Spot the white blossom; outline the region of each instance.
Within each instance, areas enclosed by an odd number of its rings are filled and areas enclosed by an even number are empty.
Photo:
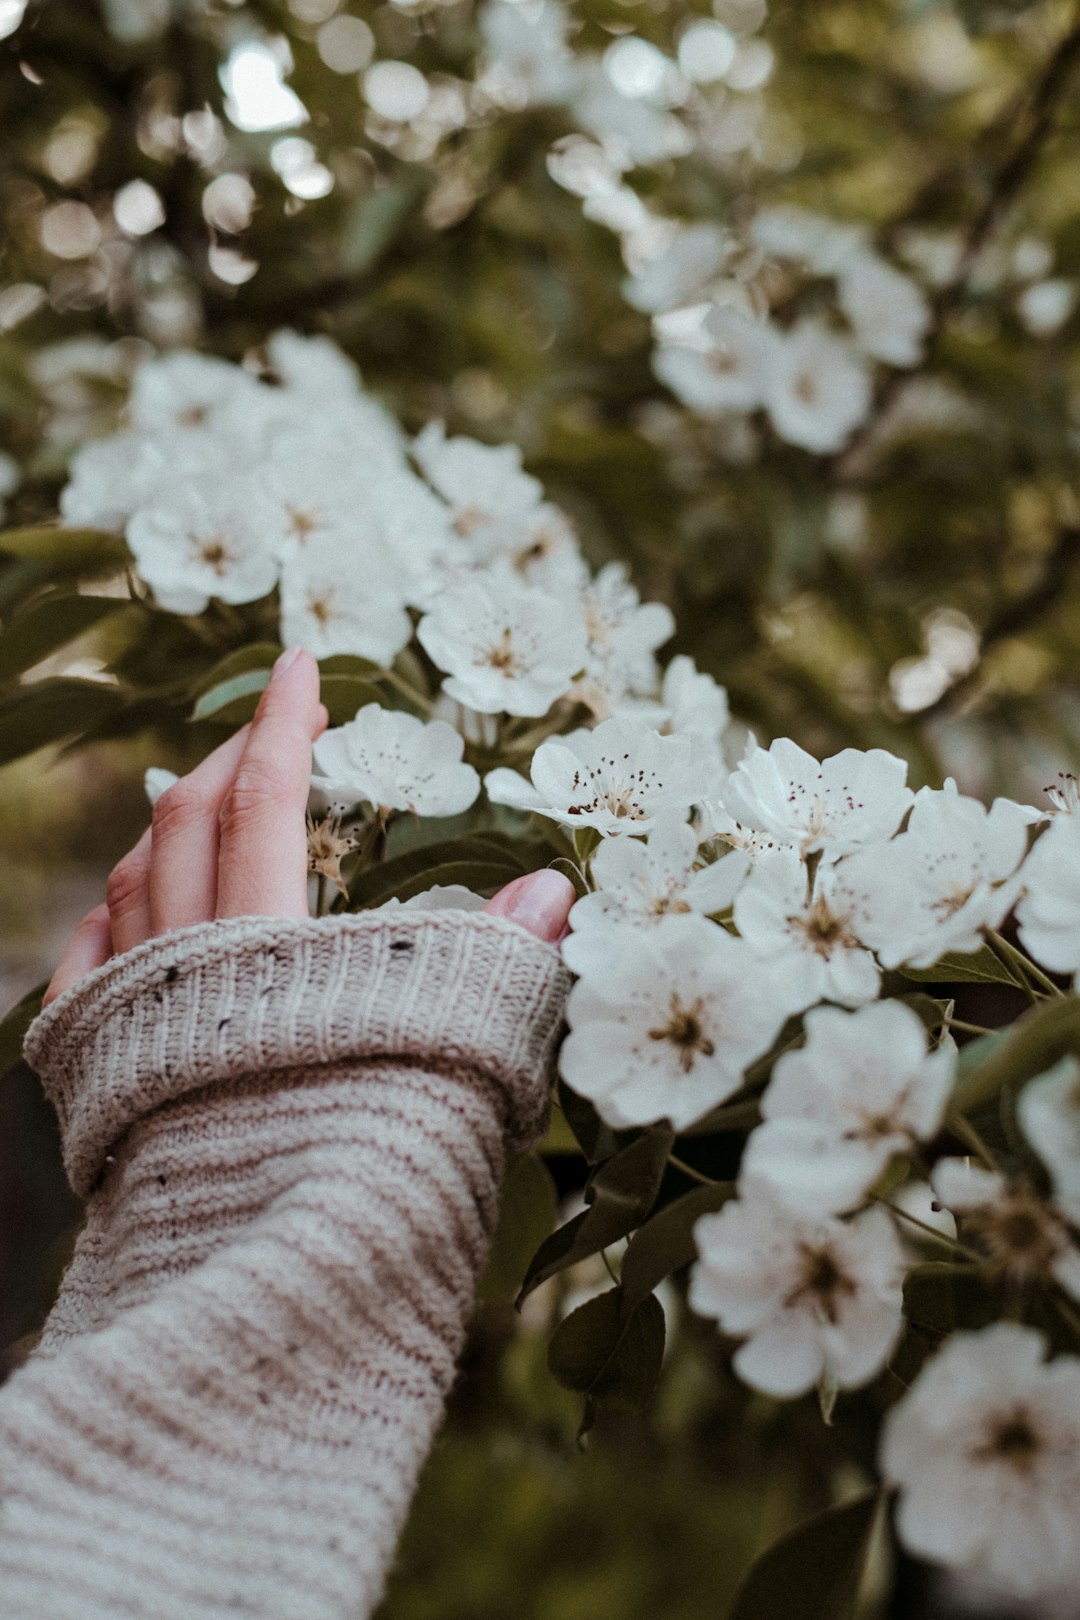
[[[979,1332],[956,1333],[924,1366],[911,1389],[885,1417],[879,1461],[886,1480],[900,1491],[895,1525],[903,1545],[916,1556],[986,1580],[1004,1594],[1025,1598],[1065,1589],[1080,1578],[1076,1504],[1080,1495],[1080,1358],[1062,1355],[1047,1363],[1043,1335],[1015,1323],[998,1323]]]
[[[906,830],[886,845],[852,855],[846,867],[852,882],[865,885],[869,896],[860,932],[887,969],[906,964],[928,968],[947,952],[972,953],[980,947],[983,929],[998,927],[1014,903],[1023,880],[1015,875],[1026,849],[1029,811],[1009,800],[997,799],[989,811],[980,801],[960,794],[950,778],[942,790],[923,789],[917,794]]]
[[[472,766],[462,763],[463,739],[445,721],[426,722],[412,715],[371,703],[362,707],[352,721],[323,733],[313,744],[313,781],[327,796],[353,803],[365,801],[382,810],[397,809],[434,817],[453,816],[467,809],[477,798],[481,781]]]
[[[759,209],[751,224],[749,234],[751,242],[760,250],[768,255],[802,264],[808,269],[822,275],[834,275],[862,248],[865,232],[863,227],[837,221],[796,206],[778,205]]]
[[[1070,1232],[1066,1213],[1052,1200],[1042,1199],[1025,1177],[1009,1177],[962,1159],[941,1159],[935,1166],[930,1180],[938,1203],[960,1218],[961,1235],[985,1254],[989,1265],[1018,1288],[1054,1279],[1073,1299],[1080,1300],[1080,1249]]]
[[[616,718],[603,722],[592,731],[579,731],[540,744],[531,763],[531,782],[516,772],[502,767],[487,775],[485,785],[490,801],[541,815],[571,827],[591,827],[605,835],[648,832],[657,816],[664,811],[685,812],[700,799],[704,780],[689,739],[660,736],[655,730],[632,720]]]
[[[264,391],[256,379],[241,368],[221,358],[188,351],[177,352],[147,359],[136,372],[128,404],[128,414],[131,424],[142,432],[171,434],[180,431],[210,427],[220,422],[223,414],[241,401],[248,410],[256,405]]]
[[[126,537],[142,579],[151,587],[160,606],[172,612],[189,615],[203,612],[212,597],[234,605],[260,599],[272,590],[278,578],[278,561],[266,542],[265,525],[261,522],[259,492],[254,482],[242,477],[224,482],[208,478],[179,481],[159,492],[151,504],[138,510],[127,525]]]
[[[955,1049],[949,1044],[928,1053],[925,1027],[916,1013],[900,1002],[876,1002],[850,1014],[827,1006],[810,1011],[805,1017],[806,1045],[779,1057],[761,1103],[764,1122],[751,1133],[741,1165],[742,1177],[767,1181],[777,1197],[797,1210],[826,1214],[846,1210],[861,1202],[893,1159],[934,1136],[942,1124],[955,1070]]]
[[[864,901],[863,889],[849,882],[845,863],[819,867],[810,888],[808,869],[791,848],[776,850],[769,859],[758,861],[734,899],[735,926],[759,956],[783,971],[793,1002],[802,1008],[824,999],[853,1007],[877,998],[881,976],[872,953],[864,944],[860,932]]]
[[[587,643],[585,672],[574,693],[601,718],[608,717],[626,693],[646,693],[655,688],[657,677],[655,651],[674,634],[674,618],[668,606],[655,602],[642,603],[638,593],[629,581],[625,564],[611,563],[603,567],[582,593]]]
[[[178,774],[164,767],[148,767],[144,774],[144,790],[152,807],[165,791],[179,780]]]
[[[541,483],[523,470],[521,451],[514,445],[489,446],[466,437],[447,438],[442,422],[431,422],[414,441],[411,452],[427,479],[449,504],[457,533],[467,541],[487,529],[501,529],[509,522],[527,520],[544,496]]]
[[[284,645],[301,645],[319,659],[339,654],[353,654],[388,667],[412,636],[412,625],[398,582],[388,574],[386,553],[371,545],[359,552],[343,534],[327,529],[285,558],[281,580],[281,638]]]
[[[677,308],[699,299],[708,285],[723,268],[735,245],[729,233],[715,223],[703,221],[679,227],[671,233],[658,252],[641,265],[623,285],[623,295],[635,309],[652,314]]]
[[[1057,1201],[1075,1226],[1080,1227],[1080,1063],[1070,1056],[1024,1087],[1017,1100],[1017,1114],[1023,1133],[1050,1173]]]
[[[898,367],[912,367],[922,359],[923,344],[931,322],[931,312],[924,295],[915,280],[868,250],[857,254],[843,267],[838,286],[839,306],[851,323],[858,346],[868,355]]]
[[[733,1360],[734,1371],[752,1387],[779,1398],[802,1395],[824,1379],[841,1388],[860,1387],[882,1371],[902,1328],[902,1250],[888,1213],[876,1206],[848,1220],[798,1213],[776,1200],[766,1186],[753,1183],[718,1212],[700,1217],[693,1230],[699,1256],[690,1276],[689,1304],[698,1314],[716,1319],[723,1333],[744,1339]]]
[[[66,526],[83,526],[120,531],[137,509],[150,503],[162,489],[167,490],[175,476],[166,445],[136,432],[126,432],[103,440],[91,441],[77,452],[71,463],[69,480],[60,497],[60,514]],[[219,470],[224,476],[226,469],[223,459]]]
[[[700,344],[662,344],[653,357],[653,368],[658,378],[686,405],[707,417],[731,411],[752,411],[762,404],[772,343],[777,340],[775,330],[765,322],[755,321],[731,308],[719,307],[711,311],[705,323]]]
[[[596,137],[616,164],[624,169],[655,164],[667,158],[686,153],[694,143],[686,126],[665,107],[652,104],[642,96],[626,95],[617,90],[601,60],[582,62],[573,102],[574,115],[581,128]]]
[[[591,957],[596,936],[614,928],[654,927],[664,917],[695,912],[707,916],[727,910],[750,865],[746,856],[735,852],[706,866],[699,864],[697,834],[680,813],[660,815],[645,842],[635,838],[608,839],[595,851],[590,872],[597,889],[577,901],[570,914],[571,937],[563,943],[563,957],[574,972],[583,973]]]
[[[291,329],[279,329],[267,342],[267,354],[273,368],[287,388],[295,391],[306,399],[324,406],[331,400],[355,398],[360,392],[360,378],[356,367],[333,340],[323,335],[303,335]]]
[[[819,850],[827,862],[893,834],[914,800],[906,785],[907,763],[885,751],[847,749],[821,762],[788,739],[777,739],[768,750],[752,747],[728,779],[722,798],[723,809],[743,827],[764,832],[785,843],[795,844],[804,856]]]
[[[541,104],[563,101],[572,92],[576,79],[576,62],[566,40],[569,22],[565,8],[555,0],[490,0],[480,11],[480,23],[487,54],[487,72],[484,79],[513,103]]]
[[[778,339],[769,349],[765,381],[765,403],[774,429],[781,439],[822,455],[840,450],[868,415],[871,403],[871,385],[867,366],[852,346],[813,320],[804,320]]]
[[[567,693],[587,654],[581,617],[556,598],[511,579],[493,576],[485,580],[469,578],[439,593],[430,612],[421,620],[417,633],[419,641],[438,668],[447,673],[442,688],[448,696],[481,713],[542,716]]]
[[[1067,800],[1034,845],[1021,870],[1024,892],[1017,906],[1018,935],[1022,947],[1048,970],[1080,976],[1080,816],[1072,812]]]
[[[572,988],[566,1010],[570,1031],[560,1053],[560,1073],[575,1092],[592,1100],[602,1118],[617,1128],[649,1124],[666,1117],[679,1130],[698,1120],[740,1088],[745,1067],[768,1050],[784,1021],[785,1010],[767,969],[753,960],[747,946],[701,916],[668,916],[656,928],[607,935],[594,951],[586,972]]]

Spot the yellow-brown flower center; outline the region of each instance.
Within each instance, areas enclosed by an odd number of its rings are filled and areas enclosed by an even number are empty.
[[[698,1056],[711,1057],[715,1051],[715,1044],[706,1034],[703,1021],[704,1002],[701,998],[685,1006],[676,992],[670,996],[668,1023],[647,1030],[649,1039],[659,1042],[666,1042],[675,1047],[680,1067],[684,1074],[690,1073]]]

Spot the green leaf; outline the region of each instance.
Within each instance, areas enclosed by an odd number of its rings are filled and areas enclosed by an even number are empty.
[[[201,675],[193,687],[193,695],[206,693],[233,677],[254,670],[270,670],[282,650],[280,645],[270,642],[261,642],[247,645],[228,654]]]
[[[609,1157],[617,1151],[618,1144],[615,1132],[602,1121],[593,1104],[588,1100],[579,1096],[560,1079],[557,1086],[557,1099],[567,1122],[589,1163],[594,1164],[601,1160]]]
[[[518,1304],[542,1282],[621,1239],[644,1221],[656,1199],[675,1135],[668,1127],[658,1126],[642,1134],[595,1171],[584,1192],[588,1208],[549,1236],[537,1251],[527,1271]]]
[[[357,655],[347,654],[337,654],[319,660],[319,667],[322,677],[341,675],[350,676],[368,680],[376,678],[385,673],[383,666]]]
[[[507,859],[493,858],[445,862],[405,881],[394,892],[394,896],[403,902],[436,886],[460,885],[477,894],[490,895],[521,874],[518,867]]]
[[[219,682],[199,696],[189,717],[192,722],[213,719],[216,724],[242,725],[251,719],[257,706],[259,697],[269,683],[269,671],[265,666],[246,670]]]
[[[417,178],[408,178],[364,195],[356,204],[347,221],[339,246],[341,265],[347,271],[355,273],[370,270],[410,220],[416,217],[422,187]]]
[[[930,1262],[911,1267],[904,1280],[904,1313],[909,1323],[936,1338],[943,1337],[961,1327],[973,1328],[988,1325],[998,1314],[1002,1301],[1000,1287],[989,1282],[983,1270],[977,1264],[962,1262]]]
[[[736,1193],[735,1182],[725,1182],[696,1188],[668,1205],[639,1228],[632,1238],[623,1258],[620,1273],[625,1308],[632,1309],[667,1277],[697,1258],[692,1229],[702,1215],[718,1210]]]
[[[1005,984],[1021,988],[1019,980],[989,946],[983,946],[979,951],[969,954],[948,953],[927,969],[904,967],[899,970],[904,978],[917,982],[932,982],[948,984],[967,982],[990,984]]]
[[[623,1314],[617,1287],[586,1302],[563,1320],[553,1333],[548,1352],[548,1366],[561,1385],[620,1410],[638,1410],[650,1400],[660,1376],[665,1341],[665,1320],[663,1310],[655,1296],[650,1296],[629,1313]]]
[[[773,1544],[755,1561],[737,1594],[728,1620],[835,1620],[851,1620],[869,1552],[880,1500],[877,1492],[871,1492],[819,1514],[801,1524]]]
[[[1080,997],[1067,995],[1043,1002],[1015,1022],[1008,1031],[992,1038],[982,1037],[977,1044],[985,1055],[981,1061],[969,1060],[971,1067],[962,1066],[953,1097],[953,1106],[963,1114],[976,1111],[997,1097],[1004,1088],[1014,1086],[1043,1073],[1068,1054],[1080,1054]]]
[[[478,1298],[487,1301],[508,1301],[513,1299],[520,1287],[529,1261],[537,1245],[550,1231],[556,1219],[557,1199],[555,1184],[543,1160],[535,1152],[518,1157],[509,1167],[503,1182],[496,1226],[489,1255],[478,1285]]]
[[[350,883],[350,910],[360,910],[375,906],[394,896],[408,898],[407,886],[417,877],[423,879],[417,892],[431,884],[430,874],[440,868],[467,863],[478,863],[488,866],[500,866],[514,878],[526,870],[513,853],[513,847],[480,833],[460,838],[434,842],[411,849],[362,872]]]
[[[6,622],[0,634],[0,681],[11,680],[106,619],[122,615],[139,617],[143,612],[137,605],[114,597],[98,597],[70,591],[56,591],[35,600]]]
[[[323,674],[320,683],[320,695],[329,712],[329,722],[332,727],[340,726],[352,720],[363,706],[372,703],[389,707],[386,694],[370,682],[350,674]]]
[[[0,552],[22,559],[49,564],[52,570],[80,571],[101,570],[107,567],[121,567],[130,560],[130,554],[123,540],[116,535],[105,531],[49,525],[19,528],[0,533]]]
[[[42,983],[37,986],[12,1007],[0,1022],[0,1073],[5,1073],[21,1058],[23,1042],[27,1029],[41,1009],[42,999],[48,984]]]
[[[0,766],[30,754],[39,748],[87,730],[121,707],[128,698],[123,688],[101,682],[57,676],[14,691],[0,706]]]

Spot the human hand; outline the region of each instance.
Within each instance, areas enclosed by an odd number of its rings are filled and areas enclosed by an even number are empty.
[[[214,750],[197,767],[163,793],[154,806],[151,826],[109,875],[106,901],[81,920],[62,956],[44,997],[44,1005],[110,958],[167,931],[218,918],[258,915],[301,918],[309,916],[306,812],[310,783],[312,742],[326,729],[329,716],[319,700],[319,668],[309,653],[294,647],[279,658],[252,722]],[[510,919],[553,944],[563,935],[575,892],[566,877],[552,871],[540,871],[514,881],[487,903],[487,912]]]

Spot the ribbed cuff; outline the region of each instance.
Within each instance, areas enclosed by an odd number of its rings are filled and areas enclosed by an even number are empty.
[[[163,1103],[215,1082],[247,1075],[367,1059],[407,1060],[448,1074],[484,1076],[505,1090],[507,1147],[517,1152],[537,1139],[546,1116],[554,1050],[570,978],[556,950],[512,923],[483,914],[392,912],[298,920],[249,917],[209,922],[164,934],[109,961],[59,997],[31,1025],[23,1048],[59,1115],[66,1170],[76,1194],[87,1196],[111,1147],[131,1124]]]

